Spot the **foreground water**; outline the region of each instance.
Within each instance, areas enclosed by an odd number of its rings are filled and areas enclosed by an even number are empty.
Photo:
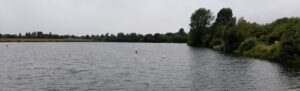
[[[273,91],[300,90],[300,67],[289,65],[281,65],[264,61],[222,54],[208,49],[195,48],[189,47],[184,44],[162,44],[140,43],[0,43],[0,90],[3,91],[212,91],[216,90],[243,91]],[[137,48],[139,53],[134,53]]]

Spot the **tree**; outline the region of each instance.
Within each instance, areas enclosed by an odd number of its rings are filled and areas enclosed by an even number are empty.
[[[252,26],[254,25],[248,22],[242,17],[243,18],[239,18],[237,22],[237,30],[238,34],[242,40],[246,40],[249,36],[250,38],[250,31],[252,30],[257,26]]]
[[[212,27],[215,28],[218,26],[222,26],[226,25],[232,20],[233,16],[232,10],[229,8],[224,8],[222,9],[218,12],[216,20]]]
[[[129,37],[129,41],[127,42],[138,42],[139,39],[136,33],[131,33],[127,36]]]
[[[187,40],[187,34],[182,27],[181,29],[180,27],[179,31],[174,34],[172,41],[176,43],[185,43]]]
[[[180,28],[178,32],[176,33],[179,34],[181,36],[187,36],[187,33],[185,32],[183,28]]]
[[[297,57],[299,56],[300,50],[298,47],[299,47],[300,43],[300,27],[294,27],[291,29],[286,31],[283,35],[281,39],[281,53],[279,59],[280,60],[292,60]]]
[[[161,34],[157,33],[155,33],[154,36],[153,36],[156,42],[162,42],[162,40],[160,38]]]
[[[88,39],[92,38],[89,36],[91,35],[87,35],[83,38]]]
[[[36,32],[36,37],[39,38],[43,38],[44,37],[44,33],[40,31]]]
[[[143,39],[143,42],[153,42],[154,40],[154,38],[152,34],[146,34]]]
[[[232,18],[226,25],[225,28],[226,26],[226,30],[225,30],[223,39],[225,44],[224,47],[223,51],[228,53],[232,53],[234,50],[238,49],[238,48],[240,44],[243,40],[243,39],[239,37],[237,29],[235,24],[236,20],[236,18]]]
[[[30,32],[26,32],[25,35],[26,38],[31,38],[31,33]]]
[[[119,33],[117,34],[118,42],[125,42],[126,38],[125,39],[125,34],[121,32],[122,33]]]
[[[208,41],[215,41],[220,39],[224,42],[220,42],[225,44],[221,46],[220,46],[223,51],[228,53],[232,52],[239,47],[240,42],[244,41],[243,40],[243,38],[239,38],[238,31],[236,25],[236,18],[234,17],[233,16],[232,10],[229,8],[223,8],[218,12],[216,20],[213,25],[212,24],[211,30],[209,33],[209,37]],[[220,44],[218,43],[214,43],[212,42],[210,46],[217,46],[213,44]]]
[[[19,33],[18,38],[22,38],[22,35],[23,34]]]
[[[210,37],[208,41],[216,41],[216,39],[219,40],[224,41],[224,34],[225,32],[233,27],[235,22],[231,22],[233,21],[233,14],[231,9],[229,8],[224,8],[222,9],[218,12],[217,17],[215,21],[211,27],[211,31],[208,33],[210,33]],[[214,44],[216,43],[212,43],[210,44]],[[215,45],[211,45],[209,46],[213,46]]]
[[[256,37],[251,37],[247,39],[241,43],[238,49],[238,52],[241,54],[243,54],[243,52],[247,51],[253,48],[257,45],[257,41]]]
[[[197,10],[192,14],[191,18],[190,29],[188,40],[188,45],[193,46],[203,46],[205,42],[204,36],[208,29],[211,22],[214,18],[212,15],[211,11],[204,8],[201,8]]]

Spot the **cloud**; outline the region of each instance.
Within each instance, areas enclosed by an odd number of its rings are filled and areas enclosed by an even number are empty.
[[[296,4],[300,4],[300,0],[25,0],[0,0],[0,33],[14,33],[34,31],[40,30],[46,32],[50,32],[62,34],[74,34],[78,35],[91,34],[114,33],[121,32],[153,33],[158,32],[162,33],[169,32],[176,32],[179,28],[184,27],[188,32],[190,16],[195,10],[201,7],[211,9],[216,14],[221,8],[228,7],[232,8],[235,16],[238,17],[243,17],[249,21],[253,22],[264,23],[270,22],[278,18],[296,16],[300,16],[300,7]]]

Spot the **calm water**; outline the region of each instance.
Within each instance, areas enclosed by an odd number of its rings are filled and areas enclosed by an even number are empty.
[[[286,65],[281,65],[259,60],[240,57],[235,57],[231,55],[225,55],[218,52],[207,49],[194,48],[186,46],[185,44],[161,44],[141,43],[0,43],[0,87],[1,91],[217,91],[221,90],[238,91],[289,91],[300,90],[300,68],[296,66]],[[135,48],[139,50],[137,55],[134,51]],[[164,60],[162,56],[167,56]]]

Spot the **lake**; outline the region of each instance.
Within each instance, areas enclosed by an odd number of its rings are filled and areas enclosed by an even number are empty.
[[[291,91],[300,90],[300,67],[292,65],[285,65],[254,59],[230,55],[203,48],[196,48],[190,47],[185,44],[151,43],[102,43],[93,42],[89,43],[0,43],[0,90],[3,91],[218,91],[222,90],[235,91]]]

